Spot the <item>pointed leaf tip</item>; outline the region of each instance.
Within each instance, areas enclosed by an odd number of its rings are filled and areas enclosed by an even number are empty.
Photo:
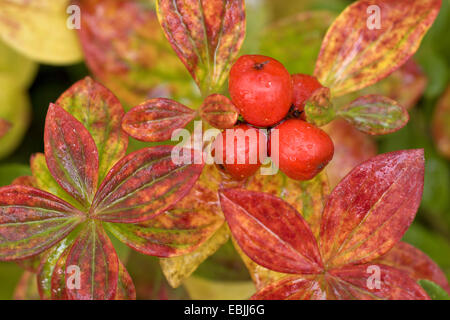
[[[45,154],[48,167],[52,175],[62,188],[71,195],[85,207],[88,208],[91,203],[97,187],[98,175],[98,152],[94,140],[86,128],[75,118],[62,108],[55,104],[50,104],[47,114],[45,126],[44,142],[45,148]]]
[[[171,208],[189,192],[197,180],[201,173],[204,165],[202,152],[189,149],[180,149],[170,146],[158,146],[140,150],[126,156],[113,167],[103,182],[97,193],[91,210],[97,218],[108,222],[129,223],[136,223],[148,220]],[[173,153],[179,158],[180,162],[174,160]],[[201,164],[196,164],[196,160],[200,160]],[[200,159],[197,159],[197,154],[201,155]]]
[[[298,212],[284,201],[274,196],[264,193],[248,191],[243,189],[224,189],[219,192],[221,206],[234,237],[244,252],[257,263],[272,270],[285,273],[319,273],[322,269],[322,262],[316,240],[309,226]]]
[[[324,210],[321,224],[320,245],[322,256],[329,267],[368,262],[388,252],[402,237],[412,222],[420,204],[423,190],[424,178],[424,149],[398,151],[380,155],[370,159],[352,170],[338,185],[331,194]]]
[[[83,219],[82,213],[69,204],[46,192],[31,187],[18,185],[12,185],[0,188],[0,260],[6,261],[26,258],[37,255],[49,248],[69,234]]]

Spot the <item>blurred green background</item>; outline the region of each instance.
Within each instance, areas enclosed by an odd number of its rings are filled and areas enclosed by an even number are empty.
[[[412,148],[424,148],[426,152],[426,177],[424,194],[421,208],[415,221],[406,235],[404,240],[423,250],[450,276],[450,161],[439,155],[431,136],[432,117],[437,103],[450,83],[450,42],[447,37],[450,27],[450,1],[444,0],[442,9],[437,20],[425,38],[415,58],[428,79],[425,91],[417,103],[410,111],[411,119],[408,125],[397,133],[377,138],[379,153]],[[2,48],[6,44],[0,43],[0,117],[19,117],[15,121],[24,126],[24,134],[19,133],[7,141],[0,140],[0,185],[8,185],[18,176],[30,174],[28,162],[32,153],[43,152],[43,139],[45,116],[49,103],[54,101],[75,82],[91,74],[84,62],[67,66],[55,66],[40,64],[36,71],[21,60],[13,60],[5,55],[11,54],[11,48]],[[256,53],[270,55],[284,63],[291,72],[312,73],[323,33],[318,27],[323,28],[323,22],[316,25],[293,20],[292,15],[309,10],[326,10],[337,14],[353,1],[337,0],[247,0],[247,35],[242,53]],[[175,290],[169,289],[160,271],[156,259],[132,253],[129,262],[128,268],[138,290],[138,298],[187,298],[186,292],[182,289]],[[232,248],[229,243],[200,267],[196,274],[207,279],[220,279],[224,281],[245,280],[249,277],[243,270],[241,264],[234,262]],[[0,299],[12,299],[15,287],[24,271],[14,263],[0,263]],[[13,73],[36,73],[29,85],[25,84],[20,88],[16,88],[1,77],[2,71],[7,68]],[[287,27],[280,31],[279,20],[285,20]],[[144,265],[155,272],[142,272]],[[217,267],[207,267],[211,262]],[[28,96],[30,108],[26,108]],[[1,58],[8,63],[2,65]],[[237,271],[230,274],[229,270]]]

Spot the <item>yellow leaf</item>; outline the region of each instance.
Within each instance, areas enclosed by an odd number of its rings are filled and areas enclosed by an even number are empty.
[[[175,288],[179,286],[183,281],[191,276],[191,275],[203,261],[216,252],[229,238],[229,230],[225,222],[216,232],[213,236],[204,243],[196,250],[188,254],[171,258],[163,258],[159,260],[164,274],[170,285]]]
[[[65,0],[0,0],[0,37],[9,45],[31,59],[43,63],[61,65],[74,63],[82,60],[82,53],[78,41],[76,30],[68,29],[67,22],[70,16],[66,11],[69,5],[69,1]]]

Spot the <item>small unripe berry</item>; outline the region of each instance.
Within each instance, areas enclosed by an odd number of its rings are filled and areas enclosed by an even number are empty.
[[[239,110],[243,118],[249,123],[256,126],[263,127],[271,126],[281,121],[287,114],[292,104],[292,99],[293,89],[291,76],[285,67],[278,61],[269,57],[258,55],[244,55],[238,59],[231,69],[229,80],[229,91],[233,102]]]
[[[266,154],[267,142],[267,137],[257,129],[246,124],[240,124],[231,129],[224,130],[218,135],[214,141],[212,155],[214,156],[215,162],[218,166],[235,180],[242,180],[251,176],[259,169]]]
[[[281,171],[291,178],[297,180],[309,180],[315,177],[332,159],[334,152],[334,145],[330,137],[322,130],[307,122],[297,119],[290,119],[277,126],[279,137],[279,157],[278,164]],[[271,150],[272,156],[275,150]]]
[[[304,74],[292,74],[293,90],[293,98],[294,112],[298,113],[301,119],[306,120],[306,117],[304,111],[305,104],[312,94],[316,90],[323,87],[317,79],[316,77]]]

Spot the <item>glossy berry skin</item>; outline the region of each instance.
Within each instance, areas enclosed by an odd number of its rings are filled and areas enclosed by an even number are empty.
[[[287,114],[292,104],[292,99],[293,89],[291,76],[285,67],[278,61],[269,57],[258,55],[244,55],[238,59],[231,69],[229,80],[229,91],[233,102],[239,110],[243,118],[249,123],[256,126],[263,127],[271,126],[281,121]]]
[[[294,105],[295,111],[299,114],[301,119],[306,120],[304,109],[306,101],[308,100],[314,91],[318,89],[323,87],[317,79],[316,77],[310,75],[302,74],[292,74],[293,90],[293,100],[292,104]]]
[[[322,130],[300,119],[289,119],[276,127],[279,131],[279,169],[289,177],[295,180],[309,180],[313,178],[330,162],[333,157],[334,151],[334,145],[330,137]],[[271,151],[273,157],[273,148]]]
[[[266,152],[267,144],[267,137],[257,129],[246,124],[240,124],[231,129],[224,130],[216,138],[214,142],[212,155],[214,156],[215,162],[221,169],[235,180],[242,180],[251,176],[261,167],[262,160],[259,154],[260,148],[265,156]],[[234,158],[227,148],[227,143],[231,138],[234,142]],[[244,161],[239,161],[238,155],[245,155]],[[219,141],[222,141],[223,149],[221,153],[220,150]],[[231,158],[227,162],[227,155]],[[242,134],[240,139],[238,134]]]

